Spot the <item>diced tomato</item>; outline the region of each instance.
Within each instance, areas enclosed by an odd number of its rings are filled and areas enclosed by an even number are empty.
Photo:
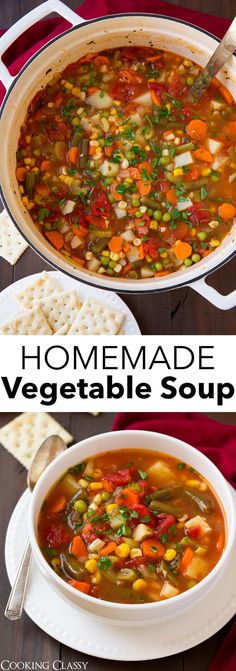
[[[134,97],[136,92],[135,87],[130,83],[125,82],[127,81],[121,80],[117,80],[112,86],[110,91],[110,95],[116,99],[126,101],[124,102],[129,102]]]
[[[136,505],[132,506],[132,511],[136,511],[134,512],[137,513],[138,517],[132,518],[131,516],[131,521],[134,522],[135,526],[140,523],[140,520],[144,517],[149,516],[147,517],[151,517],[150,512],[147,506],[143,504],[134,504]]]
[[[188,529],[186,527],[186,532],[188,536],[192,538],[199,539],[201,535],[201,528],[200,526],[196,526]]]
[[[161,102],[164,102],[166,98],[166,94],[168,91],[167,87],[163,84],[158,84],[158,82],[149,82],[148,84],[148,88],[152,90],[154,90],[157,95],[157,96]],[[158,65],[159,61],[157,61],[156,65]]]
[[[159,513],[161,514],[155,516],[156,527],[154,532],[154,536],[159,539],[160,535],[160,534],[164,534],[168,532],[170,527],[175,523],[175,519],[173,515],[165,513]]]
[[[128,484],[131,480],[130,468],[125,468],[119,470],[115,472],[109,472],[104,475],[102,479],[107,481],[116,486],[122,486]]]
[[[160,182],[160,190],[164,193],[168,191],[170,187],[170,185],[168,181],[166,180],[164,180]]]
[[[191,222],[195,225],[198,225],[200,221],[201,222],[206,222],[210,221],[211,218],[211,214],[205,209],[201,203],[194,203],[194,205],[190,208],[189,209],[190,214],[189,218]]]
[[[170,229],[167,224],[166,230],[161,232],[161,236],[163,240],[171,245],[177,240],[181,240],[185,238],[188,234],[189,231],[188,226],[185,221],[179,221],[176,225],[176,229]]]
[[[159,241],[156,237],[152,236],[144,243],[144,248],[145,254],[147,254],[153,259],[157,259],[159,256],[159,251],[160,243]]]
[[[67,137],[67,127],[65,123],[64,122],[60,122],[54,127],[47,127],[46,132],[50,142],[60,141],[61,140],[65,140]]]
[[[46,93],[45,89],[41,89],[43,90],[38,91],[31,101],[29,107],[29,111],[30,113],[34,113],[36,110],[44,100]]]
[[[127,47],[122,50],[122,56],[128,60],[143,60],[147,58],[147,56],[152,56],[156,55],[156,52],[154,48],[150,48],[134,47]]]
[[[64,525],[60,523],[56,524],[54,523],[49,526],[45,531],[45,538],[47,545],[51,548],[57,548],[70,542],[71,538],[71,537],[68,532]]]
[[[108,199],[106,194],[104,192],[100,192],[100,193],[97,192],[93,194],[93,200],[91,206],[92,214],[99,217],[109,217],[111,208],[110,203]]]
[[[178,97],[183,91],[183,87],[184,85],[182,81],[179,76],[175,73],[172,77],[169,84],[168,90],[170,95],[174,97]]]
[[[93,215],[94,214],[89,214],[88,216],[87,214],[87,219],[90,224],[94,226],[95,229],[104,230],[106,230],[107,226],[107,224],[105,218]]]

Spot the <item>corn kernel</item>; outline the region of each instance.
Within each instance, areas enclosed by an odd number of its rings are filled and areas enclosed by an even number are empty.
[[[100,571],[98,569],[95,574],[92,576],[91,581],[94,584],[99,584],[101,581],[102,576]]]
[[[31,165],[32,159],[28,157],[23,159],[25,160],[24,161],[25,165]]]
[[[173,174],[175,177],[183,175],[183,169],[181,168],[175,168],[173,172]]]
[[[102,503],[102,498],[101,493],[99,493],[96,495],[95,496],[93,500],[96,505],[100,505],[101,501]]]
[[[73,179],[73,177],[71,176],[65,176],[64,181],[67,185],[70,185],[72,183]]]
[[[211,220],[213,221],[209,222],[209,227],[212,229],[214,229],[218,227],[219,225],[219,221],[217,220]]]
[[[98,133],[95,132],[91,134],[91,140],[96,140],[98,136]]]
[[[199,489],[200,483],[200,481],[195,479],[190,479],[186,480],[186,485],[193,488]]]
[[[171,549],[167,549],[164,555],[164,559],[167,561],[171,561],[175,558],[177,553],[176,550],[169,548]]]
[[[110,252],[106,250],[102,252],[102,255],[106,257],[110,257]]]
[[[168,110],[169,112],[171,108],[171,105],[172,104],[168,103],[167,102],[166,107]]]
[[[158,226],[158,225],[157,221],[153,220],[151,220],[150,223],[150,228],[154,230],[157,230]]]
[[[84,489],[88,488],[89,482],[82,478],[79,480],[79,484],[82,488],[86,488]]]
[[[146,581],[143,579],[138,579],[134,581],[133,586],[134,591],[139,592],[140,592],[144,591],[147,586],[147,581]]]
[[[81,91],[79,87],[73,87],[72,89],[72,93],[74,97],[79,98],[80,98],[80,95]]]
[[[146,145],[145,148],[145,149],[148,153],[151,149],[149,145]]]
[[[121,101],[117,100],[114,100],[114,104],[117,106],[120,106],[121,105]]]
[[[201,172],[202,176],[208,176],[211,172],[211,168],[203,168]]]
[[[210,246],[215,247],[221,246],[220,245],[220,241],[216,239],[211,239],[210,242]]]
[[[128,186],[128,184],[132,184],[134,180],[131,178],[126,178],[126,180],[125,180],[127,184]]]
[[[162,252],[164,253],[160,253],[160,257],[163,258],[167,258],[168,255],[167,252]]]
[[[20,185],[19,188],[19,192],[22,194],[24,194],[24,189],[23,185]]]
[[[192,228],[191,231],[191,236],[194,237],[197,233],[197,232],[196,228]]]
[[[30,211],[31,210],[35,207],[35,203],[34,202],[30,202],[28,205],[27,209]]]
[[[94,491],[98,490],[103,489],[103,482],[91,482],[90,484],[90,488],[93,492]]]
[[[200,484],[199,490],[200,488],[200,491],[205,491],[207,490],[207,486],[206,483],[202,482]]]
[[[112,513],[112,512],[118,508],[117,504],[108,504],[107,508],[106,509],[108,514]]]
[[[85,257],[87,261],[88,259],[88,261],[92,260],[93,256],[93,253],[91,252],[86,252]]]
[[[69,90],[73,89],[73,83],[72,85],[69,81],[65,81],[64,86],[65,88]]]
[[[152,256],[151,258],[148,254],[145,256],[145,260],[146,259],[148,263],[152,263],[153,261]]]
[[[120,545],[116,547],[115,552],[116,555],[121,558],[126,558],[129,556],[130,552],[130,548],[128,544],[126,543],[121,543]]]
[[[132,559],[142,556],[142,552],[141,549],[137,548],[132,548],[130,552],[130,555],[131,559]]]
[[[116,273],[120,273],[121,269],[122,271],[122,266],[119,262],[114,268],[114,270]]]
[[[87,571],[91,574],[94,574],[96,572],[97,568],[97,563],[95,559],[90,559],[85,562],[85,567]]]

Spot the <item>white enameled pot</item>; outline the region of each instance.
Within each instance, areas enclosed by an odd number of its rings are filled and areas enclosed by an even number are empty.
[[[89,283],[101,288],[113,290],[118,292],[133,293],[163,291],[189,285],[220,309],[228,310],[236,305],[236,290],[225,297],[206,284],[205,277],[231,258],[236,250],[236,223],[221,245],[210,255],[197,264],[164,277],[135,281],[119,278],[110,278],[73,266],[49,244],[33,224],[30,215],[22,204],[15,175],[16,153],[20,129],[29,103],[37,91],[44,87],[56,72],[63,70],[66,66],[89,51],[96,51],[128,45],[151,45],[177,53],[204,66],[217,46],[218,40],[204,30],[188,24],[182,21],[152,14],[138,13],[113,15],[88,21],[84,20],[58,0],[48,0],[15,23],[0,39],[0,77],[6,88],[7,92],[2,106],[0,124],[0,135],[2,139],[0,171],[1,197],[4,205],[15,224],[34,250],[46,261],[56,268],[81,281]],[[1,58],[8,47],[28,28],[51,12],[56,12],[72,23],[72,28],[52,40],[31,58],[16,77],[12,77]],[[228,87],[232,94],[236,97],[236,57],[232,56],[219,76],[220,80]]]
[[[217,581],[222,572],[226,570],[235,540],[236,528],[235,507],[230,487],[220,472],[210,460],[196,449],[181,440],[163,434],[146,431],[127,430],[125,431],[115,431],[94,436],[84,440],[68,449],[49,465],[40,478],[31,496],[29,511],[29,536],[34,558],[40,570],[51,586],[71,602],[100,617],[107,619],[113,624],[125,623],[142,626],[144,621],[148,623],[154,623],[169,617],[178,616],[183,610],[193,606]],[[212,487],[220,501],[225,516],[226,532],[226,545],[220,560],[209,574],[193,588],[173,598],[162,601],[139,605],[115,603],[98,599],[82,593],[70,586],[55,573],[43,556],[39,547],[37,539],[37,523],[42,504],[50,489],[63,475],[70,468],[94,455],[121,449],[142,449],[160,452],[171,455],[193,467],[205,477]]]

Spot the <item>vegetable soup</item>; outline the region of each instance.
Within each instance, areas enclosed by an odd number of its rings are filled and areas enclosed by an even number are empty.
[[[234,101],[229,91],[216,79],[198,102],[190,99],[189,90],[202,69],[193,62],[171,52],[142,47],[128,47],[86,55],[70,65],[61,73],[55,75],[46,87],[38,92],[31,102],[21,130],[17,154],[16,175],[23,204],[46,239],[73,264],[96,273],[133,280],[162,276],[197,263],[215,250],[232,227],[236,211],[236,117]]]
[[[134,449],[109,452],[94,457],[69,469],[50,491],[42,506],[38,523],[38,541],[44,557],[57,574],[76,589],[97,598],[120,603],[135,604],[163,600],[177,595],[193,587],[211,571],[221,557],[225,543],[225,526],[223,513],[215,494],[205,479],[190,466],[164,454],[151,451]]]

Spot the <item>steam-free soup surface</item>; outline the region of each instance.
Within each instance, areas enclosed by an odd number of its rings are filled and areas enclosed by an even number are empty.
[[[57,574],[76,589],[97,598],[115,602],[136,604],[162,600],[175,596],[193,587],[207,575],[218,562],[225,544],[225,530],[223,514],[216,496],[202,476],[186,464],[161,453],[133,449],[116,451],[97,456],[70,469],[49,493],[43,504],[38,521],[38,538],[40,547],[47,561]]]
[[[164,276],[197,263],[216,250],[232,226],[236,211],[235,185],[236,181],[236,117],[234,101],[230,92],[216,79],[199,101],[190,100],[189,91],[200,71],[199,66],[173,53],[152,48],[129,47],[86,55],[70,65],[33,98],[22,126],[18,146],[16,175],[23,204],[46,239],[74,265],[101,274],[133,280]]]

